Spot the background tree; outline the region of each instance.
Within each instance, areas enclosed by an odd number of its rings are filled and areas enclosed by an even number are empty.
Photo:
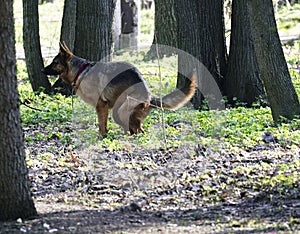
[[[74,50],[75,33],[76,23],[76,9],[77,1],[69,0],[65,0],[64,2],[64,6],[62,22],[60,40],[60,42],[65,42],[69,49],[72,51]],[[60,78],[58,78],[56,82],[53,84],[52,88],[55,93],[60,93],[67,96],[72,95],[72,87],[66,83]]]
[[[253,35],[255,52],[256,54],[260,72],[266,91],[267,97],[270,104],[274,121],[278,121],[280,116],[282,116],[291,119],[296,115],[300,115],[300,110],[299,101],[288,70],[277,29],[272,0],[267,0],[263,1],[259,0],[248,0],[249,7],[250,19]]]
[[[0,61],[1,59],[0,71],[0,156],[0,220],[8,220],[20,218],[27,218],[37,214],[30,193],[28,174],[25,159],[25,155],[20,120],[19,103],[20,103],[17,89],[16,66],[14,31],[13,1],[0,1]]]
[[[155,0],[155,21],[154,19],[155,25],[155,34],[153,39],[153,43],[148,53],[151,57],[157,55],[156,47],[156,43],[159,45],[165,45],[169,46],[166,50],[165,47],[160,47],[158,50],[160,57],[164,55],[170,56],[175,52],[170,49],[173,48],[177,48],[177,26],[175,14],[175,0]]]
[[[45,75],[40,71],[44,67],[41,52],[39,33],[39,27],[38,4],[38,0],[23,0],[23,42],[24,50],[25,54],[26,64],[28,75],[33,91],[40,91],[40,88],[43,88],[46,93],[51,93],[51,85],[46,75]]]
[[[227,71],[224,86],[224,93],[231,104],[234,98],[236,98],[240,101],[249,105],[249,106],[259,98],[264,96],[264,89],[259,74],[258,68],[250,26],[250,20],[247,7],[247,0],[238,0],[240,1],[233,0],[232,5],[231,31],[230,46]]]
[[[76,28],[74,48],[75,48],[74,53],[79,56],[90,60],[97,61],[103,59],[106,61],[110,61],[110,55],[112,52],[113,38],[112,34],[113,30],[113,23],[115,4],[115,0],[77,0],[76,21]]]
[[[213,76],[220,88],[222,88],[222,84],[226,69],[226,54],[223,11],[223,1],[215,0],[191,0],[189,1],[179,0],[175,2],[175,9],[177,24],[177,38],[178,48],[190,54],[200,61],[208,70]],[[186,58],[179,56],[178,59],[178,70],[187,72],[192,70],[196,66],[193,64],[188,64]],[[201,94],[197,92],[192,101],[193,104],[196,109],[200,108],[202,100]],[[198,71],[198,83],[200,89],[205,90],[203,86],[207,82],[201,82],[204,81],[204,74]],[[186,80],[180,73],[178,76],[177,87],[181,87]]]
[[[200,30],[201,26],[197,15],[198,11],[197,0],[186,1],[182,0],[175,1],[175,10],[177,22],[177,44],[179,49],[184,51],[193,56],[199,60],[201,59],[200,46]],[[178,70],[182,73],[178,72],[177,83],[177,88],[184,86],[184,83],[187,82],[186,77],[182,74],[187,74],[198,65],[186,61],[190,61],[186,57],[181,55],[182,56],[178,56]],[[195,109],[199,109],[201,106],[203,97],[199,91],[197,91],[194,96],[192,100]],[[200,90],[202,84],[199,78],[202,74],[198,71],[198,83]]]
[[[64,6],[62,22],[60,40],[61,42],[65,42],[68,47],[72,52],[74,48],[75,35],[76,21],[76,9],[77,1],[69,0],[65,0],[64,2]]]

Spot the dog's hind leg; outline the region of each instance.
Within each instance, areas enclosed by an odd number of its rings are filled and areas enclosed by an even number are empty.
[[[96,106],[96,110],[98,118],[99,131],[102,137],[107,133],[107,125],[108,117],[109,107],[107,103],[102,101],[103,100],[99,99]]]

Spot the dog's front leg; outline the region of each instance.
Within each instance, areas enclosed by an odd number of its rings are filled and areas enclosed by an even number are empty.
[[[109,108],[107,103],[102,101],[103,100],[99,99],[97,104],[96,106],[96,110],[98,118],[99,132],[102,137],[104,137],[107,132],[107,126],[108,116]]]

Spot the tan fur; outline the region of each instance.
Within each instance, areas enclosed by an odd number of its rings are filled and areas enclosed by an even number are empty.
[[[116,123],[123,128],[125,132],[129,131],[132,134],[143,132],[142,123],[153,108],[162,108],[174,110],[186,104],[193,96],[197,85],[196,81],[197,79],[195,71],[192,75],[189,82],[182,88],[174,91],[163,97],[162,101],[158,98],[152,97],[145,81],[139,71],[133,65],[123,62],[118,62],[104,63],[100,62],[94,63],[78,57],[71,52],[64,43],[60,43],[60,50],[58,55],[54,58],[52,63],[43,69],[44,73],[49,75],[60,74],[61,78],[67,83],[75,86],[76,94],[82,98],[87,103],[94,107],[98,116],[99,128],[99,132],[103,137],[107,132],[108,111],[112,109],[112,115]],[[81,68],[83,72],[79,72]],[[76,83],[74,81],[77,76]]]

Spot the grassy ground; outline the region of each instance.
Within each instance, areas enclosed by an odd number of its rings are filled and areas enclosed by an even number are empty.
[[[26,72],[24,61],[18,60],[19,89],[21,100],[42,111],[36,111],[21,104],[22,123],[24,131],[27,161],[34,199],[40,216],[32,220],[4,223],[0,224],[0,233],[40,233],[44,232],[67,233],[184,233],[299,233],[300,227],[300,160],[300,122],[299,118],[276,125],[272,121],[270,109],[257,106],[250,108],[240,107],[227,109],[223,111],[195,110],[188,106],[174,112],[166,112],[164,126],[161,121],[162,113],[154,110],[146,120],[144,126],[146,133],[133,136],[124,135],[120,128],[110,118],[109,125],[110,131],[107,138],[100,140],[97,133],[96,116],[93,109],[84,104],[77,98],[44,95],[36,96],[31,91]],[[40,6],[41,18],[41,44],[45,51],[57,46],[60,23],[56,19],[62,15],[62,1],[56,0],[56,4],[47,4]],[[134,63],[144,75],[153,94],[159,95],[159,81],[157,61],[143,61],[146,50],[117,53],[114,57],[114,61],[123,60]],[[300,60],[299,42],[292,45],[285,45],[284,49],[294,84],[300,97],[300,78],[296,63]],[[176,73],[176,56],[161,60],[163,92],[167,93],[175,87]],[[16,29],[16,42],[20,52],[22,46],[21,25],[21,0],[15,2]],[[297,28],[297,13],[282,9],[280,15],[291,16],[290,30]],[[149,21],[144,20],[142,26],[143,40],[152,42],[151,27],[147,27]],[[146,11],[142,14],[148,18],[153,18],[153,13]],[[280,22],[280,30],[285,33],[289,33],[284,26]],[[167,138],[164,142],[163,129]]]

